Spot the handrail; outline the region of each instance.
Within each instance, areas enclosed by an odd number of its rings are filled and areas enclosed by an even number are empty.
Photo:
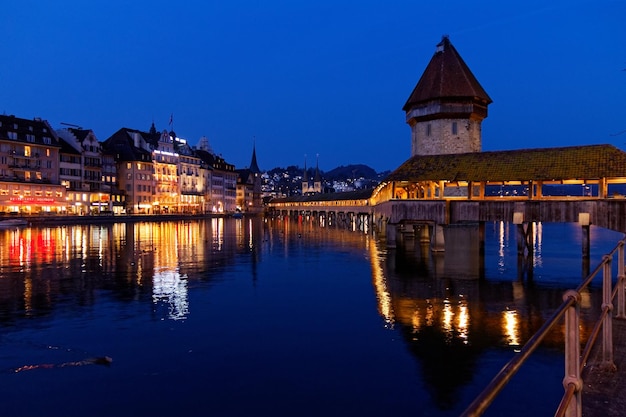
[[[492,380],[488,386],[483,391],[461,415],[462,417],[479,416],[483,413],[508,382],[515,374],[530,355],[539,345],[542,340],[557,322],[565,313],[567,308],[575,303],[574,298],[568,298],[568,300],[562,303],[553,314],[528,341],[516,356],[509,361]]]
[[[565,392],[554,416],[580,417],[582,413],[581,401],[582,387],[581,369],[585,366],[592,349],[602,330],[602,360],[607,364],[614,367],[613,360],[612,321],[613,301],[617,295],[618,303],[618,318],[626,311],[624,291],[625,285],[624,247],[626,243],[625,237],[608,254],[603,257],[602,261],[582,282],[576,289],[566,291],[561,304],[552,315],[525,344],[518,354],[509,361],[460,416],[471,417],[481,416],[544,338],[550,330],[558,324],[561,317],[565,316],[565,375],[563,382]],[[601,270],[603,278],[603,295],[602,312],[587,341],[582,356],[580,352],[580,334],[579,329],[581,292],[588,287]],[[618,272],[616,289],[612,290],[612,259],[617,251],[618,257]]]

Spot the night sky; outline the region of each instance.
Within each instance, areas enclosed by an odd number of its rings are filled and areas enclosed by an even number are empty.
[[[317,154],[322,171],[353,163],[364,163],[379,171],[393,169],[410,156],[410,130],[401,109],[435,51],[435,46],[445,33],[494,102],[489,106],[489,116],[483,123],[483,150],[493,150],[609,143],[626,150],[626,1],[537,1],[369,1],[318,0],[310,2],[292,0],[240,1],[144,1],[61,1],[3,0],[0,9],[0,112],[24,118],[42,117],[58,129],[69,123],[93,130],[101,142],[123,126],[147,131],[153,120],[158,130],[169,129],[170,114],[176,134],[193,144],[206,135],[214,151],[239,168],[248,166],[254,142],[261,169],[292,165],[314,164]]]

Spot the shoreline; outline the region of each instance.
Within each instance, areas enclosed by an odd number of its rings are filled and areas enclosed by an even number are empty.
[[[55,215],[57,214],[49,215],[4,216],[0,217],[0,222],[3,220],[23,220],[27,222],[28,226],[53,225],[99,224],[127,223],[138,222],[152,222],[169,221],[192,220],[203,220],[217,218],[233,218],[233,213],[209,213],[207,214],[173,214],[121,215]],[[243,217],[257,217],[263,213],[246,213]]]

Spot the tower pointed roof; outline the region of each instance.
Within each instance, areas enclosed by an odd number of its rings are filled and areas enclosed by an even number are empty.
[[[314,178],[314,182],[321,182],[321,176],[319,170],[319,155],[317,156],[316,165],[316,169]]]
[[[444,36],[438,45],[435,53],[403,108],[404,111],[408,111],[415,106],[435,99],[456,98],[470,98],[485,102],[485,104],[492,103],[491,99],[470,70],[450,41],[448,36]]]
[[[256,155],[256,147],[254,142],[253,147],[253,149],[251,161],[249,168],[250,172],[254,174],[262,173],[258,165]]]
[[[308,182],[307,166],[306,163],[306,156],[305,154],[304,161],[303,179],[303,182]]]

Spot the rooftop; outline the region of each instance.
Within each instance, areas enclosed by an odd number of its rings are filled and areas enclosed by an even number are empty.
[[[437,181],[442,180],[455,181],[493,182],[508,181],[554,181],[574,179],[584,179],[588,180],[606,178],[626,177],[626,153],[611,145],[598,145],[546,148],[438,155],[416,155],[410,158],[388,176],[384,181]]]

